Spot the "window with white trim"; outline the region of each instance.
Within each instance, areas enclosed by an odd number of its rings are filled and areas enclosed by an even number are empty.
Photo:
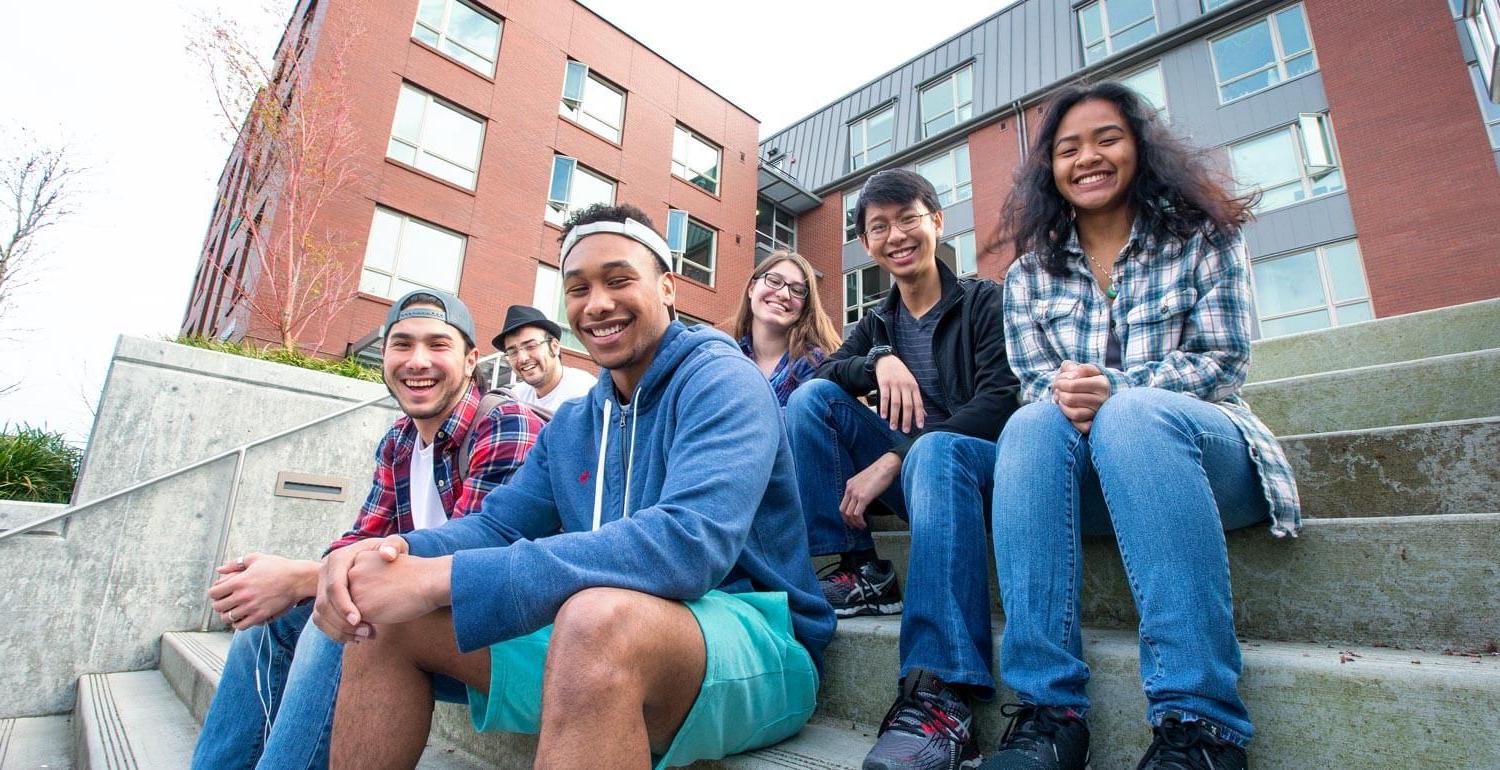
[[[1267,338],[1370,320],[1374,317],[1357,242],[1349,240],[1297,252],[1253,260],[1251,265],[1254,280],[1255,302],[1262,337]]]
[[[616,187],[615,182],[583,167],[572,157],[555,155],[549,189],[548,203],[544,215],[545,220],[561,227],[574,212],[597,203],[614,204]]]
[[[922,137],[928,137],[966,121],[972,117],[973,99],[973,66],[969,65],[922,89],[919,100],[922,119]]]
[[[705,326],[714,327],[715,325],[704,319],[699,318],[683,312],[677,309],[677,319],[687,327],[700,326]]]
[[[681,125],[677,125],[674,129],[672,159],[672,174],[712,194],[718,195],[720,180],[720,168],[722,153],[720,148],[703,137]]]
[[[894,147],[894,107],[888,107],[848,125],[850,171],[855,170],[890,155]]]
[[[1160,61],[1118,78],[1118,82],[1132,89],[1157,111],[1158,116],[1164,120],[1169,119],[1168,105],[1165,85]]]
[[[1463,11],[1466,26],[1475,49],[1481,76],[1486,87],[1484,93],[1490,102],[1500,102],[1500,0],[1464,0]]]
[[[937,191],[941,207],[972,198],[972,187],[968,144],[963,144],[937,156],[924,161],[917,166],[917,172],[931,183]]]
[[[796,251],[796,219],[794,214],[777,206],[771,200],[758,195],[756,215],[756,260],[757,264],[773,251],[780,249]]]
[[[1261,198],[1254,209],[1259,214],[1294,203],[1343,190],[1344,184],[1327,115],[1320,113],[1303,113],[1295,124],[1230,145],[1228,149],[1233,173],[1242,193],[1257,189],[1261,191]]]
[[[502,25],[501,21],[461,0],[421,0],[411,36],[435,48],[470,68],[487,76],[494,76]]]
[[[1500,150],[1500,105],[1490,100],[1485,90],[1482,73],[1478,65],[1470,65],[1471,79],[1475,88],[1483,121],[1486,128],[1490,147],[1494,150]]]
[[[536,308],[561,328],[562,334],[560,341],[563,347],[578,352],[587,352],[578,336],[573,334],[566,316],[566,297],[563,291],[559,270],[549,265],[538,263],[537,275],[534,287],[532,307]]]
[[[690,217],[685,210],[670,209],[668,213],[667,239],[669,248],[673,255],[673,271],[700,283],[710,286],[714,285],[717,244],[717,231]]]
[[[415,290],[425,288],[456,294],[466,245],[465,236],[387,208],[376,206],[368,240],[359,287],[362,292],[393,299]]]
[[[408,83],[402,83],[386,156],[468,189],[475,189],[485,129],[485,122]]]
[[[936,258],[944,262],[957,276],[968,276],[977,274],[977,255],[974,231],[971,230],[945,239],[940,242],[936,250]]]
[[[1228,4],[1236,0],[1203,0],[1203,9],[1206,13],[1217,8]]]
[[[877,266],[871,265],[844,273],[845,297],[845,313],[844,318],[846,334],[865,314],[880,304],[888,294],[891,288],[891,277]]]
[[[1157,33],[1157,26],[1153,0],[1098,0],[1078,8],[1077,17],[1083,48],[1085,65],[1099,61],[1114,53],[1149,39]]]
[[[844,227],[844,243],[856,241],[859,235],[856,222],[856,210],[860,189],[856,189],[843,193]]]
[[[1221,103],[1226,103],[1272,87],[1286,81],[1316,71],[1318,67],[1302,4],[1297,4],[1276,12],[1210,41],[1210,48]]]
[[[625,92],[601,78],[586,65],[570,59],[566,64],[563,92],[559,107],[559,114],[572,120],[588,130],[616,143],[621,141],[625,100]]]

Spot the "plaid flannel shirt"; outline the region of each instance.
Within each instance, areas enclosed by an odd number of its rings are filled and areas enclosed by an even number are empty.
[[[1116,262],[1114,307],[1096,285],[1075,230],[1066,244],[1068,275],[1060,277],[1044,271],[1039,254],[1025,254],[1006,275],[1004,305],[1006,342],[1010,363],[1022,383],[1021,403],[1052,398],[1051,385],[1064,359],[1099,366],[1114,392],[1130,387],[1154,387],[1190,395],[1219,406],[1240,430],[1257,467],[1269,505],[1272,532],[1278,536],[1295,535],[1300,527],[1300,505],[1293,473],[1277,440],[1239,395],[1250,364],[1250,300],[1247,259],[1240,239],[1219,247],[1201,233],[1184,242],[1160,240],[1138,220]],[[1123,370],[1104,367],[1112,310],[1120,343]]]
[[[784,408],[792,392],[803,382],[815,378],[817,367],[828,357],[821,348],[815,346],[810,348],[805,356],[792,360],[786,353],[768,379],[780,405]],[[740,339],[739,346],[745,355],[754,361],[754,353],[751,339],[748,335]]]
[[[522,463],[543,425],[539,418],[528,409],[508,399],[485,415],[476,415],[482,394],[472,386],[434,436],[434,479],[443,507],[451,520],[478,511],[485,495],[498,484],[507,483]],[[325,553],[362,539],[409,532],[413,529],[410,488],[410,461],[418,436],[416,425],[408,416],[398,418],[376,448],[376,465],[371,489],[352,528],[331,544]],[[471,433],[475,432],[467,475],[462,479],[453,471],[461,450]]]

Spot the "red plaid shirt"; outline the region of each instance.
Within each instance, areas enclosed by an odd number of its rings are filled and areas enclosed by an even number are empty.
[[[475,415],[482,397],[478,388],[471,388],[434,436],[434,478],[443,506],[450,519],[462,517],[478,510],[486,494],[497,485],[507,483],[521,465],[544,423],[526,407],[508,399],[485,415]],[[413,528],[410,506],[410,463],[419,433],[410,417],[399,417],[377,447],[373,485],[352,528],[329,546],[328,552],[363,539],[410,532]],[[475,434],[467,474],[463,479],[453,472],[461,450],[473,430]]]

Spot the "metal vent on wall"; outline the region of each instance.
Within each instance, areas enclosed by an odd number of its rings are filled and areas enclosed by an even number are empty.
[[[283,471],[277,475],[274,493],[277,496],[338,502],[347,500],[347,491],[352,482],[348,478]]]

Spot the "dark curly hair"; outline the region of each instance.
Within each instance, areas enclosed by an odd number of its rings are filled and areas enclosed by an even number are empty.
[[[1200,232],[1216,243],[1227,243],[1249,219],[1257,194],[1235,196],[1229,179],[1218,169],[1206,151],[1186,145],[1165,126],[1148,103],[1133,90],[1115,81],[1104,82],[1069,85],[1053,95],[1026,162],[1016,171],[1013,186],[1002,210],[1002,223],[995,245],[1012,245],[1017,258],[1031,251],[1040,254],[1045,270],[1059,276],[1066,272],[1063,248],[1073,223],[1072,207],[1055,186],[1052,165],[1052,147],[1061,122],[1070,109],[1084,101],[1097,99],[1113,103],[1124,117],[1136,143],[1137,167],[1128,189],[1129,203],[1153,230],[1183,242]]]

